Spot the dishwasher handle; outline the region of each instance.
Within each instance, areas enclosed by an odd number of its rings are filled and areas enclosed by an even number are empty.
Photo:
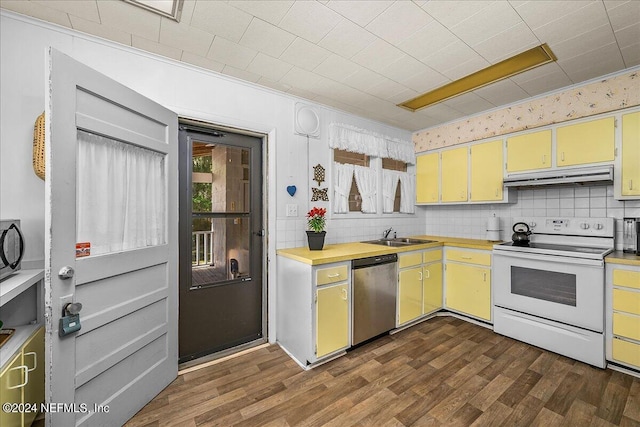
[[[388,254],[384,255],[357,259],[352,260],[352,269],[357,269],[386,264],[393,263],[397,262],[397,254]]]

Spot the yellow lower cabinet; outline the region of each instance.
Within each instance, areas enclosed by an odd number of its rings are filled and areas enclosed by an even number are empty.
[[[629,338],[640,342],[640,316],[625,314],[627,313],[613,312],[613,334],[619,336]]]
[[[45,382],[44,375],[44,328],[40,328],[27,342],[23,348],[23,362],[28,372],[28,381],[24,388],[24,402],[32,406],[36,404],[38,408],[44,401],[45,393],[44,386]],[[24,413],[24,425],[30,426],[38,413],[34,411]]]
[[[328,354],[346,347],[349,345],[349,311],[348,284],[343,284],[321,287],[317,289],[316,308],[316,356],[321,357]]]
[[[442,290],[442,263],[438,262],[424,266],[423,271],[423,314],[425,314],[438,310],[442,308],[443,291]]]
[[[446,307],[450,309],[464,313],[489,321],[491,320],[491,269],[463,264],[447,263],[445,278],[446,280]]]
[[[399,271],[398,294],[398,324],[400,325],[413,320],[421,316],[422,312],[422,275],[423,277],[422,267],[419,267],[410,269]]]
[[[19,353],[11,360],[0,374],[0,399],[3,404],[14,404],[17,406],[22,404],[22,389],[25,379],[25,370],[22,364],[22,353]],[[19,427],[23,425],[22,418],[22,413],[18,411],[6,411],[2,410],[0,413],[0,426],[5,427]]]
[[[612,344],[612,353],[613,359],[618,361],[632,365],[636,367],[640,368],[640,344],[630,342],[619,339],[614,337]]]

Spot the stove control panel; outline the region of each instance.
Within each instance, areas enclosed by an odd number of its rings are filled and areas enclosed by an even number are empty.
[[[566,218],[547,217],[523,217],[521,218],[513,218],[513,223],[520,222],[527,223],[534,234],[552,234],[576,236],[610,237],[614,237],[615,233],[614,227],[615,221],[613,218],[565,217]]]

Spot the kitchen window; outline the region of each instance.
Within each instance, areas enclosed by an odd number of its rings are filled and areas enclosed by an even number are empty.
[[[355,153],[338,149],[334,149],[334,162],[342,164],[347,164],[365,167],[370,167],[370,157],[365,154]],[[357,185],[355,177],[352,172],[351,182],[348,195],[348,212],[360,212],[362,208],[362,198]]]

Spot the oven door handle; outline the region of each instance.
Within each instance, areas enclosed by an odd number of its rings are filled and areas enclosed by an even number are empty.
[[[598,260],[583,258],[561,256],[547,255],[532,253],[528,253],[512,251],[495,251],[493,256],[501,256],[507,258],[513,258],[529,260],[535,260],[547,262],[555,262],[567,264],[583,265],[597,267],[604,267],[604,260]]]

